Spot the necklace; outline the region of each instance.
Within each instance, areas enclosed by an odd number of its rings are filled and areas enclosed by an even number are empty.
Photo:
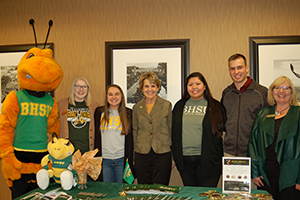
[[[276,109],[275,111],[275,115],[278,116],[282,113],[281,112],[285,111],[286,110],[291,106],[289,104],[287,107],[280,111]]]

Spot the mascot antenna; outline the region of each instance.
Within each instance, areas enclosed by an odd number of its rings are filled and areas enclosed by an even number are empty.
[[[50,19],[48,23],[49,25],[48,31],[47,34],[44,45],[44,49],[45,49],[48,38],[50,31],[51,26],[52,28],[53,23],[54,22]],[[37,43],[37,39],[35,30],[34,25],[34,21],[35,23],[34,19],[30,19],[29,22],[33,29],[35,41],[36,47],[38,46]]]

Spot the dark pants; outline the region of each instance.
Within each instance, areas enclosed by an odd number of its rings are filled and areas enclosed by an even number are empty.
[[[200,166],[201,162],[201,156],[183,156],[183,160],[184,170],[180,170],[180,175],[182,179],[184,186],[192,186],[211,187],[215,187],[217,186],[220,175],[219,175],[215,177],[205,177],[201,176],[201,170]]]
[[[36,174],[21,174],[21,178],[17,180],[13,181],[13,186],[10,188],[12,192],[12,197],[13,199],[26,193],[38,187],[37,183],[36,182]],[[15,149],[14,153],[16,157],[20,162],[25,163],[31,163],[40,164],[43,157],[49,153],[47,152],[30,152],[16,151]]]
[[[264,186],[263,187],[259,187],[256,189],[261,190],[265,190],[272,195],[274,200],[299,200],[300,198],[300,191],[295,188],[295,185],[284,189],[279,192],[279,184],[277,188],[277,184],[276,181],[272,180],[269,180],[271,187],[262,179]]]
[[[264,186],[257,189],[262,189],[267,191],[272,195],[274,200],[299,200],[300,198],[300,191],[295,188],[295,185],[287,188],[282,189],[284,190],[279,191],[279,187],[280,169],[280,165],[277,160],[275,150],[275,146],[277,137],[276,137],[274,138],[274,142],[266,148],[267,157],[266,158],[266,169],[267,175],[270,185],[267,185],[265,181],[263,179]],[[275,131],[275,135],[276,136],[276,133]]]
[[[148,154],[144,154],[136,153],[135,151],[135,166],[137,178],[139,184],[151,184],[155,183],[159,184],[168,185],[170,179],[172,162],[171,157],[171,152],[163,153],[164,154],[159,154],[155,153],[152,148]]]
[[[37,188],[38,186],[36,182],[36,174],[21,174],[21,178],[17,180],[13,181],[13,186],[10,188],[12,192],[12,199],[14,199],[32,190]]]

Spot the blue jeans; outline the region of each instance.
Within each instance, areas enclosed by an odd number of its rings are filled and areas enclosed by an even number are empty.
[[[123,179],[124,161],[124,157],[117,159],[105,159],[104,157],[102,165],[103,167],[102,171],[103,175],[103,182],[112,182],[123,183]]]

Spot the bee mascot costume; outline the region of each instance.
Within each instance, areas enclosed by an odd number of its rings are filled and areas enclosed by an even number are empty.
[[[48,154],[47,149],[47,133],[51,134],[54,132],[59,133],[58,106],[56,100],[47,93],[54,90],[59,86],[63,76],[63,71],[53,57],[53,53],[51,49],[41,49],[33,47],[21,58],[17,69],[18,83],[21,90],[17,92],[13,91],[9,93],[3,102],[0,119],[0,156],[2,160],[2,171],[8,185],[12,191],[12,198],[15,198],[37,187],[36,178],[36,173],[42,168],[41,163],[42,158]],[[52,25],[52,20],[49,20],[48,38],[50,28]],[[33,24],[34,20],[32,18],[30,22],[35,33]],[[46,47],[47,38],[45,44]]]
[[[72,155],[75,149],[72,143],[68,139],[60,138],[59,139],[55,133],[52,136],[52,141],[48,143],[48,150],[49,154],[44,157],[41,162],[43,168],[37,174],[37,183],[40,188],[44,190],[48,187],[49,183],[49,178],[53,177],[56,182],[61,184],[62,188],[65,190],[70,190],[74,184],[76,185],[75,181],[73,178],[73,173],[71,172],[72,168],[71,164],[72,162]],[[49,169],[48,165],[49,161],[51,164],[53,169]]]

